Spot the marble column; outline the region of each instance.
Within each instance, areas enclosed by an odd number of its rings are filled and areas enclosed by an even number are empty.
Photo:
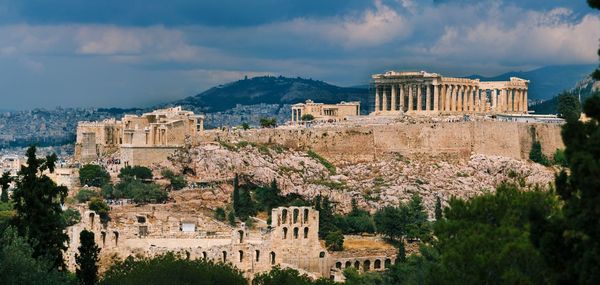
[[[481,112],[484,113],[488,110],[486,110],[487,100],[487,90],[485,89],[481,89],[480,92],[481,100],[481,104],[480,109],[481,107]]]
[[[385,85],[384,84],[382,92],[383,96],[382,101],[382,111],[387,111],[387,92],[386,88],[387,89]]]
[[[438,107],[439,101],[439,90],[438,90],[440,86],[438,85],[433,85],[433,111],[436,112],[439,110],[439,105]]]
[[[455,110],[456,112],[456,103],[457,85],[453,85],[451,86],[450,101],[450,111],[454,112]]]
[[[508,100],[508,110],[509,112],[513,112],[514,111],[513,106],[514,108],[513,101],[514,103],[513,97],[514,95],[512,87],[511,89],[508,89],[508,95],[509,93]]]
[[[391,87],[391,111],[395,111],[397,110],[396,105],[396,84],[392,84]]]
[[[451,90],[452,86],[450,84],[446,84],[448,85],[445,85],[445,110],[446,112],[450,112],[451,110],[450,105],[451,107]]]
[[[431,86],[432,85],[428,84],[426,86],[426,102],[425,111],[430,111],[432,109],[431,106],[431,98],[430,100],[431,94]]]
[[[528,113],[528,91],[526,88],[523,92],[523,100],[524,112],[527,113]]]
[[[399,97],[400,103],[399,101],[400,110],[404,111],[404,104],[405,100],[404,93],[404,86],[405,85],[401,84],[399,86]]]
[[[466,111],[471,112],[473,111],[472,101],[473,101],[472,91],[472,87],[470,86],[466,86],[466,91],[465,93],[467,97],[466,99],[467,105],[465,109]]]
[[[422,87],[420,83],[418,86],[417,84],[417,106],[416,110],[419,111],[423,110],[422,109]]]
[[[409,112],[413,111],[413,86],[409,84],[408,89],[408,105],[407,112]]]
[[[379,111],[379,103],[380,105],[379,98],[379,86],[376,85],[375,88],[375,111]]]

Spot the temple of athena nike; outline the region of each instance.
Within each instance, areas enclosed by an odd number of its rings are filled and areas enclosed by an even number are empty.
[[[422,71],[418,72],[405,72],[389,71],[383,74],[372,75],[371,87],[375,97],[375,104],[374,115],[382,115],[400,112],[411,113],[446,113],[450,114],[465,113],[527,113],[527,94],[529,81],[512,76],[509,81],[481,81],[477,79],[446,77],[439,74]]]

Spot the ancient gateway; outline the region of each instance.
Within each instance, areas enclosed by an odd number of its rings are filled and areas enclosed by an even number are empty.
[[[436,73],[429,73],[424,71],[416,72],[405,72],[389,71],[385,73],[372,75],[371,84],[375,99],[375,108],[373,114],[378,115],[392,114],[397,112],[418,113],[527,113],[527,94],[529,81],[521,78],[511,77],[509,81],[491,81],[487,82],[477,79],[446,77]]]
[[[292,122],[294,123],[303,122],[303,115],[313,115],[314,120],[323,121],[339,121],[349,116],[360,116],[360,102],[342,102],[335,104],[330,104],[316,103],[311,100],[306,100],[306,103],[299,103],[292,105]]]

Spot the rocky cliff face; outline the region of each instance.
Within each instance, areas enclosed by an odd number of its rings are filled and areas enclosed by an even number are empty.
[[[361,206],[371,210],[387,205],[394,205],[409,199],[414,194],[419,194],[423,199],[426,208],[432,213],[434,208],[435,198],[439,195],[445,202],[452,197],[469,198],[494,189],[503,181],[511,181],[530,189],[537,186],[545,189],[554,179],[554,170],[534,163],[505,157],[476,154],[465,159],[458,156],[421,154],[408,156],[393,154],[379,157],[375,160],[355,163],[339,163],[333,171],[325,167],[321,161],[310,156],[306,152],[286,149],[279,146],[250,144],[246,142],[199,145],[192,152],[192,164],[198,180],[209,181],[229,179],[235,172],[244,175],[253,183],[267,185],[275,178],[284,193],[298,193],[310,199],[319,194],[329,195],[337,203],[337,209],[342,212],[350,211],[351,198],[356,198]]]

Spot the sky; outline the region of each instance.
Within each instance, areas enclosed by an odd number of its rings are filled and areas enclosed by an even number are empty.
[[[600,12],[587,7],[585,0],[216,0],[191,1],[173,0],[44,0],[0,0],[0,109],[17,109],[65,107],[145,107],[194,95],[216,85],[240,79],[245,76],[278,75],[318,79],[341,86],[367,84],[371,74],[394,70],[423,70],[456,76],[476,74],[491,76],[510,71],[529,70],[548,65],[589,64],[598,62],[597,52],[600,35]]]

